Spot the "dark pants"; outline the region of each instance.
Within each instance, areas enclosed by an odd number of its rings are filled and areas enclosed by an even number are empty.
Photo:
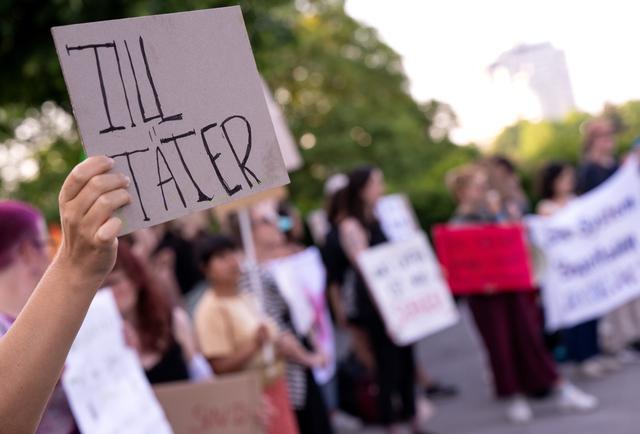
[[[369,325],[366,330],[368,334],[376,365],[375,380],[378,386],[378,403],[379,421],[384,427],[397,423],[412,420],[415,414],[415,367],[412,346],[400,347],[393,343],[387,334],[382,321],[378,323]]]
[[[296,410],[296,415],[300,434],[332,434],[333,430],[331,426],[327,409],[323,397],[310,369],[307,369],[307,385],[305,406],[300,410]]]
[[[519,393],[534,395],[547,391],[556,383],[559,377],[554,363],[543,342],[533,300],[528,293],[505,293],[485,296],[481,295],[469,297],[469,305],[488,354],[493,376],[496,395],[501,398],[512,396]]]
[[[564,330],[563,332],[569,360],[577,363],[581,363],[599,354],[598,335],[598,320],[592,320]]]

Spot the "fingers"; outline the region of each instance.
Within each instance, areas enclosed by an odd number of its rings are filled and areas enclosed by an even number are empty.
[[[105,156],[95,156],[87,159],[76,166],[70,173],[63,184],[59,197],[60,203],[65,203],[75,198],[89,181],[94,176],[107,172],[113,168],[114,164],[114,160]]]
[[[117,217],[111,217],[103,224],[99,227],[96,233],[96,239],[100,242],[105,244],[110,243],[116,242],[118,233],[120,232],[122,225],[122,221]]]
[[[113,214],[117,209],[129,203],[131,199],[127,191],[123,189],[116,189],[99,196],[87,212],[83,219],[86,226],[90,233],[94,233],[98,236],[97,230],[108,231],[116,224],[112,220]],[[107,238],[102,238],[101,241],[107,241]],[[104,235],[110,232],[103,232]],[[107,225],[105,230],[103,225]]]
[[[100,196],[111,191],[128,187],[129,183],[129,179],[125,176],[121,174],[105,173],[99,175],[93,176],[76,196],[69,204],[80,215],[86,214]]]

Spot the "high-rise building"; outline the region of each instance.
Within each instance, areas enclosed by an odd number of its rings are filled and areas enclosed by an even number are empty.
[[[575,108],[574,98],[564,52],[554,47],[550,43],[531,44],[520,45],[502,54],[489,68],[489,72],[493,78],[507,77],[507,83],[510,88],[509,104],[513,104],[518,117],[531,118],[558,119]]]

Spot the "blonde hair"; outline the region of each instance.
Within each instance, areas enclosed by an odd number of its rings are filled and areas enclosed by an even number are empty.
[[[454,198],[459,199],[461,192],[467,187],[474,177],[485,172],[484,168],[475,163],[471,163],[449,170],[445,176],[445,184],[450,193]]]

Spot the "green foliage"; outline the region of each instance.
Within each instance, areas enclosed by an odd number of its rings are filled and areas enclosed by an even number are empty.
[[[284,110],[296,139],[303,137],[305,167],[292,175],[291,191],[294,200],[305,212],[322,204],[322,185],[327,176],[338,171],[346,171],[359,164],[375,164],[384,170],[390,189],[407,192],[414,201],[422,222],[429,225],[435,219],[445,219],[451,211],[451,203],[443,185],[444,174],[451,166],[468,161],[478,153],[474,148],[459,148],[448,141],[448,132],[455,124],[455,116],[448,105],[435,101],[419,106],[407,92],[408,84],[398,55],[380,40],[375,30],[358,23],[346,15],[341,0],[280,0],[160,0],[144,1],[52,0],[44,4],[22,0],[4,0],[0,5],[0,65],[0,82],[13,84],[0,87],[0,157],[11,145],[15,129],[27,118],[35,116],[32,107],[40,107],[44,101],[52,101],[70,112],[69,102],[50,34],[50,27],[72,23],[240,4],[242,8],[258,66]],[[45,209],[50,218],[56,218],[55,198],[64,176],[83,156],[78,140],[53,134],[42,147],[35,141],[28,142],[29,154],[41,170],[35,179],[24,179],[16,185],[0,185],[0,192],[27,200]]]
[[[504,129],[502,133],[496,138],[492,147],[493,152],[507,155],[518,163],[527,190],[533,197],[532,185],[538,171],[544,164],[550,161],[564,161],[575,165],[579,163],[582,152],[583,137],[581,132],[585,124],[594,117],[590,114],[579,112],[573,112],[560,121],[546,121],[534,122],[522,120]],[[619,132],[617,136],[620,154],[628,151],[634,140],[640,136],[640,101],[630,101],[619,106],[607,105],[598,116],[609,118]]]

